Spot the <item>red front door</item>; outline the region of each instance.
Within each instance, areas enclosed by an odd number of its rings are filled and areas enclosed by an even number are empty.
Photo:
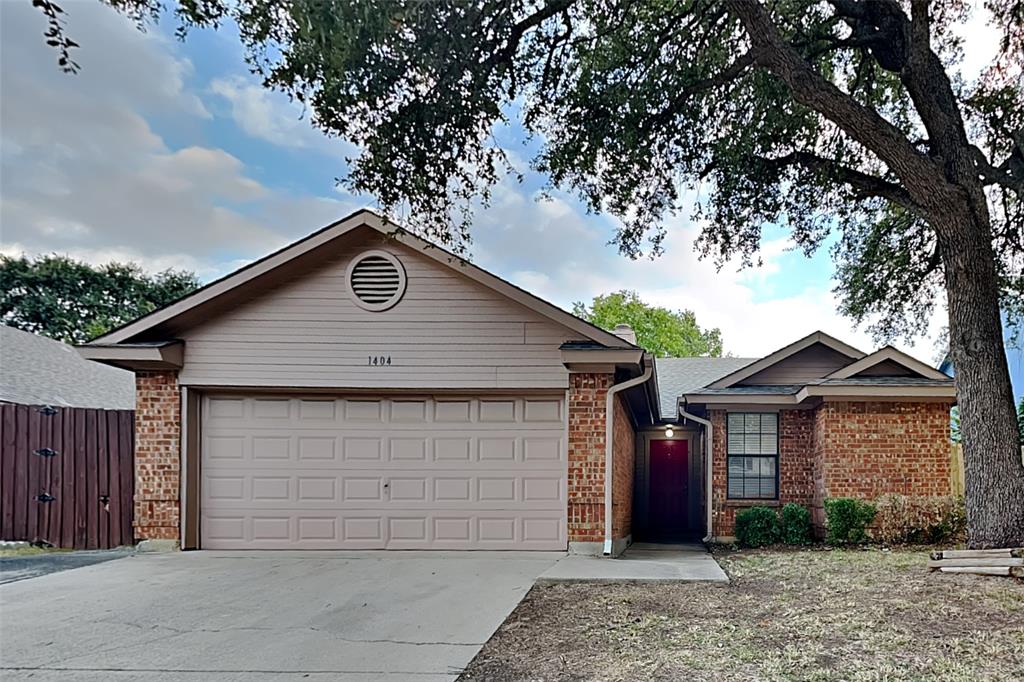
[[[651,440],[650,444],[649,463],[649,525],[650,532],[654,539],[675,539],[684,537],[687,531],[688,485],[688,440]]]

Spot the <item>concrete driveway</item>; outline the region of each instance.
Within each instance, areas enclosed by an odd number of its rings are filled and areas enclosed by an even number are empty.
[[[5,679],[60,680],[286,680],[290,679],[375,680],[453,680],[527,592],[536,578],[563,557],[562,553],[471,552],[206,552],[142,555],[0,586],[0,668]]]

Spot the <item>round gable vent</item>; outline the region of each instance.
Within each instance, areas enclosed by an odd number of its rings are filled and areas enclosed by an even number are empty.
[[[399,302],[406,289],[406,273],[400,261],[392,254],[379,250],[371,250],[363,253],[353,259],[348,268],[347,275],[347,283],[354,302],[365,310],[377,312],[389,309]]]

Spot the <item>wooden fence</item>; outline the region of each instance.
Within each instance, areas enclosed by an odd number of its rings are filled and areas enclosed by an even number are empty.
[[[134,411],[20,405],[0,403],[0,539],[39,542],[70,549],[100,549],[132,544],[133,494]]]
[[[953,495],[960,496],[964,495],[964,462],[962,445],[959,443],[954,443],[951,447],[950,455],[951,459],[951,491]]]
[[[962,444],[958,443],[954,443],[951,447],[951,484],[952,494],[961,496],[964,495],[964,460]],[[1022,446],[1021,451],[1022,464],[1024,464],[1024,446]]]

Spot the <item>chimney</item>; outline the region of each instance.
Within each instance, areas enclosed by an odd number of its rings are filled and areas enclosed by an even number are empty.
[[[613,332],[615,335],[632,344],[637,345],[637,340],[636,333],[629,324],[621,323],[615,325]]]

